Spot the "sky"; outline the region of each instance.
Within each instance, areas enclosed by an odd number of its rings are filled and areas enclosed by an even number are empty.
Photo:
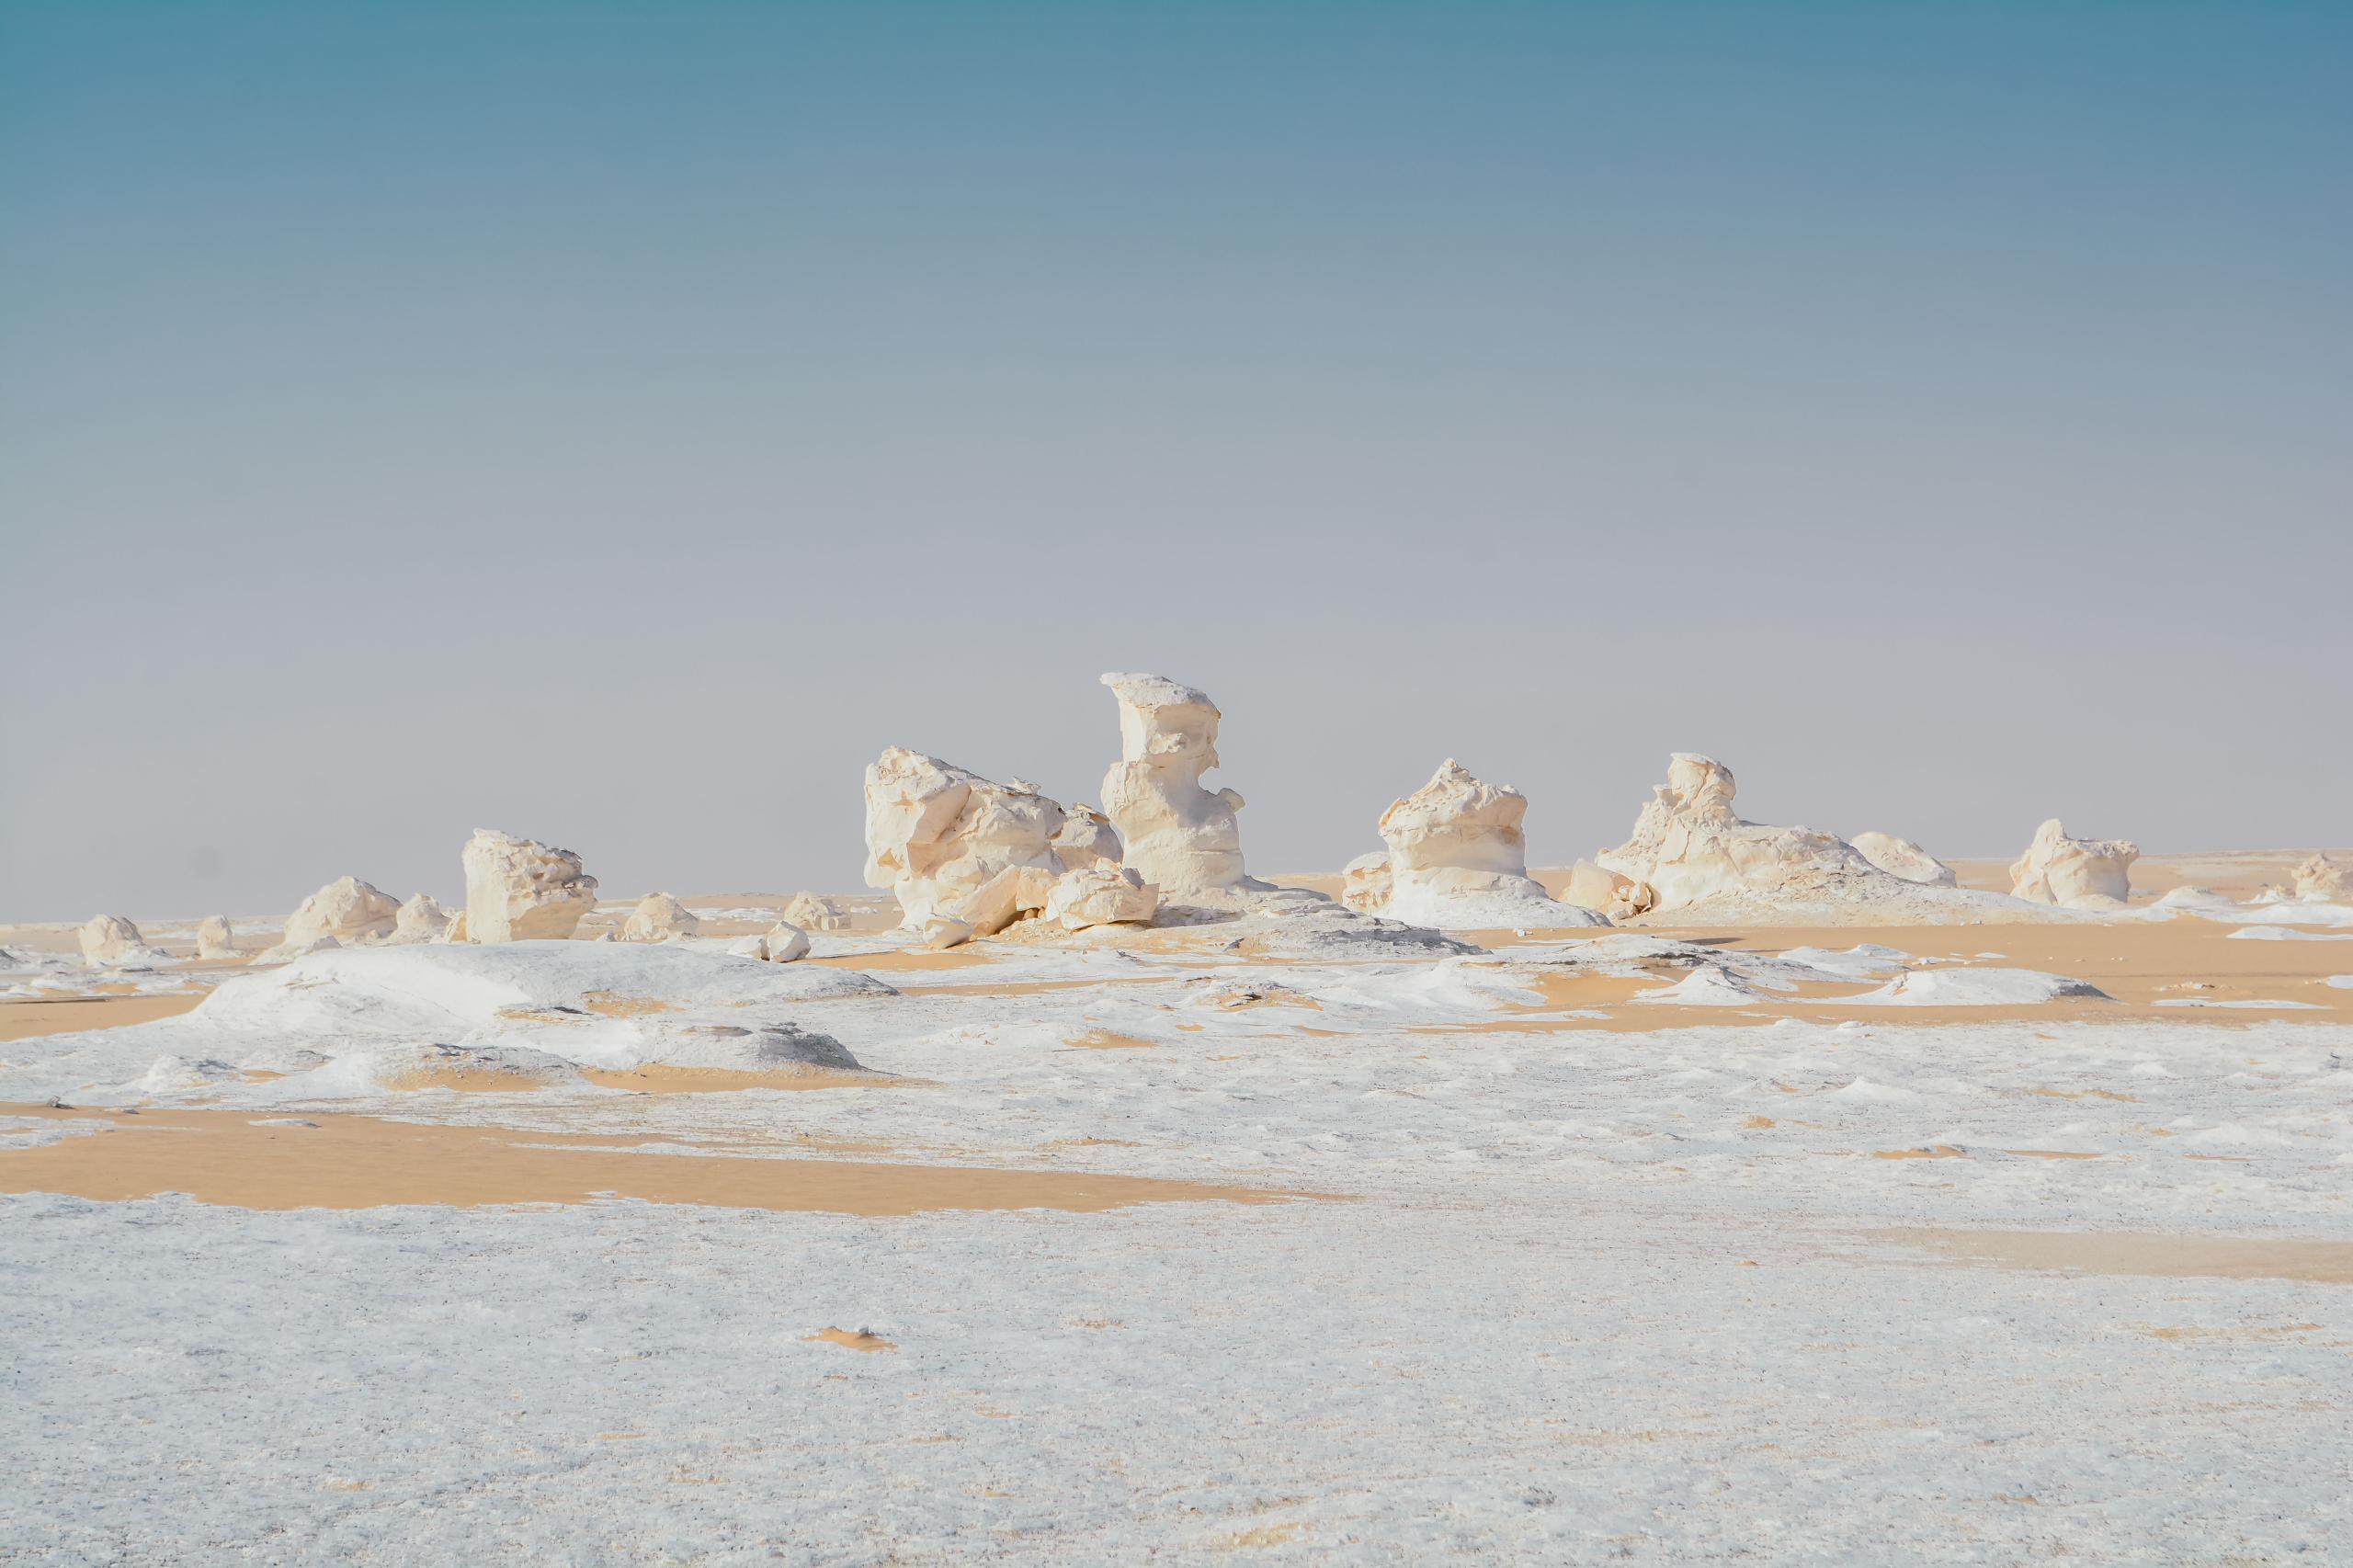
[[[454,900],[463,838],[488,824],[578,849],[611,894],[857,888],[862,767],[892,744],[1091,801],[1118,746],[1106,669],[1160,672],[1211,692],[1253,870],[1330,869],[1377,844],[1377,816],[1448,757],[1528,793],[1530,858],[1556,865],[1621,839],[1675,749],[1725,760],[1752,820],[1904,834],[1949,857],[2015,855],[2045,816],[2154,852],[2353,842],[2353,6],[2263,4],[0,4],[0,920],[279,913],[339,874]]]

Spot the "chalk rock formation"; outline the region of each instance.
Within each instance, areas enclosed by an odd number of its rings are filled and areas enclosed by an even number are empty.
[[[1630,906],[1624,895],[1633,886],[1626,877],[1607,870],[1590,859],[1580,858],[1573,864],[1567,880],[1558,896],[1559,900],[1605,915],[1641,913]]]
[[[1123,844],[1118,832],[1106,814],[1083,803],[1067,806],[1064,824],[1053,835],[1052,846],[1065,868],[1074,870],[1095,864],[1120,865],[1123,858]]]
[[[1381,819],[1380,833],[1389,846],[1389,896],[1381,914],[1413,924],[1450,927],[1600,925],[1591,911],[1556,903],[1527,874],[1523,824],[1528,801],[1517,790],[1487,785],[1449,757],[1420,790],[1392,803]],[[1369,872],[1358,875],[1358,896],[1368,896],[1372,879]]]
[[[2337,861],[2324,853],[2315,853],[2295,869],[2295,897],[2302,902],[2353,904],[2353,865]]]
[[[1033,790],[998,784],[932,757],[894,746],[865,771],[867,884],[894,893],[906,928],[923,928],[936,917],[966,926],[972,935],[991,935],[1024,914],[1041,910],[1052,883],[1063,869],[1051,842],[1067,819],[1061,805]]]
[[[585,874],[580,856],[491,829],[478,829],[462,852],[467,893],[463,938],[478,944],[570,937],[596,902],[597,880]]]
[[[225,916],[215,915],[205,917],[199,924],[196,937],[196,955],[199,960],[220,960],[236,957],[233,928]]]
[[[2023,857],[2012,865],[2013,896],[2029,901],[2079,908],[2116,907],[2129,898],[2129,867],[2140,855],[2136,845],[2129,841],[2069,838],[2058,818],[2043,822]]]
[[[673,896],[665,892],[647,895],[639,903],[624,923],[620,939],[635,942],[656,942],[697,935],[699,928],[699,918]]]
[[[1344,869],[1341,901],[1345,907],[1360,914],[1378,915],[1387,907],[1392,886],[1390,855],[1384,851],[1369,853],[1352,859]]]
[[[1112,673],[1100,677],[1119,701],[1123,758],[1109,768],[1104,780],[1103,808],[1123,841],[1123,861],[1161,890],[1163,903],[1231,907],[1272,903],[1297,905],[1327,903],[1315,894],[1279,888],[1245,875],[1236,814],[1245,802],[1233,789],[1205,790],[1199,777],[1220,764],[1215,744],[1221,714],[1207,694],[1155,675]]]
[[[401,945],[440,941],[452,917],[430,894],[420,892],[403,903],[398,910],[392,933],[383,939],[387,944]]]
[[[804,891],[793,898],[781,912],[781,920],[804,931],[831,931],[849,928],[853,920],[848,911],[837,902]]]
[[[148,946],[136,926],[126,917],[104,914],[94,916],[78,929],[78,941],[85,963],[94,967],[116,967],[153,962],[167,956]]]
[[[380,889],[347,875],[310,894],[288,919],[278,944],[259,957],[263,962],[286,961],[306,950],[312,950],[322,937],[334,937],[338,946],[357,946],[380,940],[393,932],[401,905]]]
[[[766,957],[769,961],[778,962],[792,961],[806,956],[811,951],[811,943],[806,931],[790,922],[779,921],[765,935]]]
[[[1848,841],[1866,859],[1890,874],[1915,884],[1950,887],[1957,885],[1957,873],[1915,843],[1898,836],[1876,831],[1865,831]]]
[[[1094,861],[1063,873],[1048,891],[1044,916],[1073,931],[1108,924],[1150,924],[1158,907],[1158,891],[1131,868]]]
[[[1627,914],[1673,910],[1711,899],[1740,900],[1773,906],[1884,900],[1901,902],[1919,891],[1879,868],[1850,845],[1831,834],[1743,822],[1732,810],[1737,786],[1729,767],[1697,754],[1674,754],[1665,784],[1655,787],[1627,843],[1594,857],[1602,869],[1626,878],[1630,886],[1620,891],[1616,903]]]

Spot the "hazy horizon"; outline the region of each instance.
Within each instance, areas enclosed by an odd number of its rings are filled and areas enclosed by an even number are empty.
[[[11,735],[0,778],[0,920],[280,913],[336,875],[453,897],[465,835],[490,824],[577,849],[608,892],[848,890],[860,880],[859,769],[892,744],[1092,801],[1118,740],[1102,670],[1154,670],[1210,691],[1254,871],[1336,870],[1445,756],[1528,793],[1530,860],[1555,866],[1621,839],[1676,749],[1723,759],[1752,820],[1902,834],[1950,858],[2017,855],[2044,817],[2157,852],[2353,843],[2353,10],[2319,6],[78,6],[0,0],[0,640]]]

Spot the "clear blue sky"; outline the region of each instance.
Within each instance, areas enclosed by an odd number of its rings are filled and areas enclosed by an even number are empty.
[[[1737,769],[1752,818],[1907,834],[1949,855],[2015,852],[2043,815],[2161,849],[2353,840],[2353,6],[2202,5],[39,5],[0,0],[0,918],[279,910],[335,874],[453,895],[466,832],[494,824],[573,846],[615,892],[856,885],[858,768],[890,743],[1091,798],[1117,742],[1101,669],[1158,669],[1215,694],[1254,869],[1328,868],[1374,844],[1373,819],[1446,756],[1529,792],[1535,858],[1556,863],[1621,837],[1671,749],[1710,750]]]

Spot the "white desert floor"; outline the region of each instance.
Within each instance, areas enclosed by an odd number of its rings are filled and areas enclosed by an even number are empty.
[[[1108,948],[1005,941],[921,956],[874,932],[821,935],[813,960],[766,966],[697,944],[353,949],[245,975],[234,963],[99,975],[58,957],[58,930],[0,931],[18,1000],[0,1002],[0,1562],[2340,1562],[2353,1551],[2353,910],[2213,905],[2106,920],[1931,927],[1488,934],[1470,955],[1378,937],[1294,945],[1207,926]]]

